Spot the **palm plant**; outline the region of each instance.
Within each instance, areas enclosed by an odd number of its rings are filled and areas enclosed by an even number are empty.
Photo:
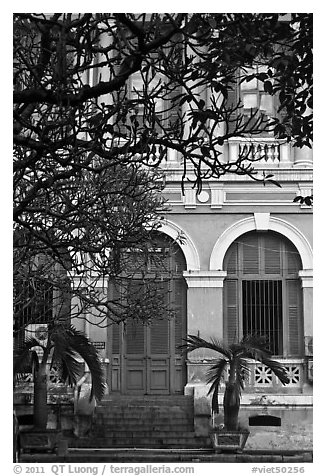
[[[217,414],[219,410],[218,403],[218,396],[220,385],[229,366],[229,374],[228,379],[225,383],[225,389],[223,402],[224,412],[224,429],[233,431],[238,429],[238,417],[240,405],[241,392],[244,388],[245,379],[250,370],[248,365],[249,361],[259,361],[270,369],[279,379],[283,385],[289,383],[289,379],[283,365],[277,361],[271,359],[271,353],[268,347],[268,342],[266,338],[261,336],[244,336],[239,343],[233,343],[229,345],[213,337],[208,341],[192,334],[185,339],[186,343],[183,346],[186,352],[191,352],[198,349],[209,349],[216,352],[221,355],[208,370],[207,375],[207,383],[211,384],[208,393],[212,395],[212,412]]]
[[[26,364],[32,365],[34,377],[34,427],[41,429],[46,429],[48,415],[47,400],[47,391],[48,373],[51,368],[56,368],[62,380],[72,386],[76,384],[80,377],[81,367],[77,359],[81,357],[85,362],[89,368],[92,379],[90,401],[94,396],[98,401],[103,397],[105,388],[103,373],[97,351],[84,333],[77,330],[74,326],[59,322],[50,324],[46,345],[42,345],[39,341],[34,338],[30,338],[26,340],[15,349],[14,362],[14,376],[18,373],[26,371]],[[37,347],[41,347],[43,352],[40,358],[35,349]],[[49,357],[51,362],[49,367],[48,362]]]

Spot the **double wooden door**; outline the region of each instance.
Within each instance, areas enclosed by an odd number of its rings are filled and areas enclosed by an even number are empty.
[[[173,291],[178,303],[175,316],[170,318],[158,319],[153,319],[150,324],[143,324],[142,322],[130,320],[125,325],[113,326],[112,331],[111,380],[111,390],[127,394],[167,394],[182,393],[186,382],[186,372],[185,357],[182,353],[180,347],[186,334],[186,286],[182,277],[173,283]]]

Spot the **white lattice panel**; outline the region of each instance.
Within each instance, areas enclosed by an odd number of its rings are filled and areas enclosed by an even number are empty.
[[[60,378],[58,371],[54,368],[52,368],[51,370],[50,368],[49,379],[49,383],[57,385],[63,385],[64,383]]]
[[[257,364],[254,368],[254,386],[264,386],[269,387],[273,386],[273,375],[272,370],[265,366],[266,365]]]
[[[302,367],[297,364],[294,364],[290,365],[285,365],[286,370],[288,376],[290,380],[289,384],[286,385],[289,386],[300,386],[302,382]]]

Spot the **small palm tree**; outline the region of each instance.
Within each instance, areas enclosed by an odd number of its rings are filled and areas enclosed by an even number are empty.
[[[228,365],[229,368],[229,375],[228,379],[225,383],[225,388],[223,404],[224,410],[224,426],[226,430],[238,430],[238,415],[240,406],[241,392],[244,387],[244,383],[246,376],[250,371],[248,364],[250,360],[258,361],[270,368],[279,379],[283,385],[290,382],[283,364],[271,359],[271,353],[268,348],[268,342],[266,338],[261,336],[247,336],[241,339],[240,343],[235,343],[228,345],[217,339],[212,338],[209,342],[195,335],[190,335],[185,339],[186,343],[182,346],[187,353],[199,349],[209,349],[214,351],[221,355],[209,369],[207,373],[207,383],[211,384],[208,393],[212,395],[212,412],[218,413],[218,396],[219,388]]]
[[[41,429],[46,429],[48,415],[47,400],[47,393],[48,373],[50,368],[56,368],[61,378],[71,386],[75,385],[80,377],[80,364],[77,359],[81,357],[85,362],[89,368],[92,379],[92,385],[91,389],[90,400],[94,397],[99,401],[103,398],[105,387],[103,373],[96,349],[83,332],[78,331],[74,326],[58,322],[49,325],[49,330],[46,344],[42,345],[34,338],[27,339],[15,349],[14,364],[14,376],[18,373],[26,371],[26,364],[32,364],[34,379],[34,427]],[[41,357],[35,352],[35,347],[42,347],[43,353]],[[51,357],[51,363],[49,369],[48,362]]]

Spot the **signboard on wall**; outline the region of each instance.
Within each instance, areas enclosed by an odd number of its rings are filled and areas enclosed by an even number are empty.
[[[105,348],[105,342],[103,341],[93,341],[92,343],[97,350],[104,350]]]

